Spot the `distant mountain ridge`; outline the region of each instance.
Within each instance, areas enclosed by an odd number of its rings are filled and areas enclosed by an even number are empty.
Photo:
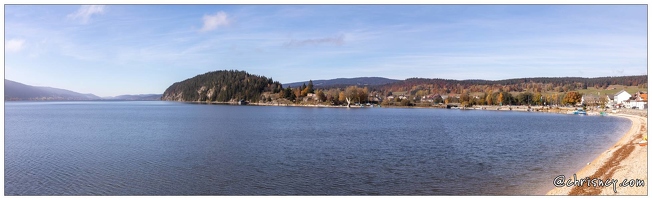
[[[121,95],[113,97],[100,97],[93,94],[84,94],[68,90],[50,87],[34,86],[29,85],[5,79],[5,100],[81,100],[126,100],[139,101],[160,100],[162,94],[148,94],[126,95]]]
[[[121,95],[113,97],[105,97],[102,99],[111,100],[120,100],[139,101],[143,101],[160,100],[162,96],[162,94],[139,94],[135,95]]]
[[[56,88],[48,87],[44,87],[34,86],[28,85],[5,79],[5,94],[5,100],[98,100],[102,98],[92,94],[84,94],[75,92],[68,90]]]
[[[314,80],[312,81],[315,88],[333,87],[340,86],[348,86],[352,85],[363,86],[367,85],[370,86],[374,86],[387,84],[397,82],[403,80],[390,79],[382,77],[357,77],[355,78],[340,78],[324,80]],[[305,83],[307,85],[309,81],[300,82],[288,83],[283,84],[284,87],[292,87],[292,88],[301,86]]]

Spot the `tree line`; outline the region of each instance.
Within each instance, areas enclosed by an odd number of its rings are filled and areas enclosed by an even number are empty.
[[[603,77],[593,78],[567,77],[552,78],[548,77],[536,78],[525,78],[501,80],[494,81],[486,80],[461,80],[439,79],[412,78],[376,87],[375,89],[388,92],[393,91],[411,91],[413,96],[418,90],[426,90],[428,94],[447,94],[451,93],[460,94],[466,92],[484,92],[489,91],[522,92],[530,91],[533,92],[566,92],[589,88],[606,89],[611,85],[636,86],[643,88],[647,88],[647,75],[642,75],[638,76]]]

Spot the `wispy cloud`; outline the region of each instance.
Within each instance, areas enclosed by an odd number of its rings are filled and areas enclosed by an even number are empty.
[[[5,41],[5,52],[18,52],[22,50],[25,42],[25,40],[21,39],[13,39]]]
[[[191,6],[105,6],[97,5],[79,6],[37,6],[9,5],[5,10],[6,37],[5,42],[6,66],[14,66],[7,77],[19,80],[50,80],[53,73],[66,80],[75,80],[79,77],[88,77],[89,83],[94,79],[113,77],[128,82],[145,73],[153,74],[141,79],[157,93],[173,82],[224,66],[228,66],[271,77],[282,82],[362,76],[381,76],[400,79],[412,77],[466,79],[498,79],[539,76],[580,76],[584,77],[647,74],[646,61],[646,6],[638,6],[393,6],[295,6],[213,5]],[[115,91],[124,90],[124,86],[111,86]],[[100,89],[105,85],[86,84]],[[62,19],[74,23],[61,23]]]
[[[343,35],[337,35],[339,36],[331,37],[319,38],[315,39],[311,39],[297,40],[293,39],[287,42],[282,46],[287,47],[300,47],[310,45],[315,45],[313,46],[325,44],[330,45],[335,45],[339,46],[344,44],[345,43]]]
[[[205,32],[214,30],[221,26],[228,26],[232,21],[225,12],[220,11],[213,15],[204,15],[203,18],[203,26],[200,30],[200,32]]]
[[[82,5],[76,12],[72,13],[67,16],[70,19],[74,20],[78,20],[82,23],[84,24],[88,23],[90,19],[93,15],[102,14],[105,12],[104,8],[106,7],[103,5]]]

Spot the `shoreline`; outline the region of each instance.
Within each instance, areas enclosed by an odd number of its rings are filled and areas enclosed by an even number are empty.
[[[595,178],[602,180],[617,179],[619,185],[626,180],[634,179],[642,181],[649,184],[647,174],[647,145],[641,147],[638,143],[645,137],[647,137],[647,113],[643,114],[627,113],[627,110],[618,110],[617,113],[607,112],[607,116],[613,116],[627,119],[632,122],[631,126],[616,143],[600,154],[576,173],[578,180],[586,177]],[[615,187],[587,187],[585,184],[583,188],[575,186],[569,187],[555,187],[544,195],[648,195],[647,190],[647,184],[641,187],[625,186],[618,185]],[[577,108],[571,107],[559,107],[549,108],[541,106],[533,106],[529,108],[526,106],[477,106],[479,107],[463,108],[467,110],[502,111],[529,112],[538,112],[560,114],[569,114]],[[348,108],[344,106],[314,105],[290,104],[292,105],[279,105],[282,106],[313,107]],[[432,108],[447,109],[439,107],[399,106],[384,106],[380,108]],[[597,116],[601,115],[599,111],[588,111],[587,115]],[[274,104],[253,104],[263,106],[278,106]],[[574,174],[568,174],[564,181],[567,181]],[[361,108],[353,106],[350,108]]]
[[[620,114],[610,114],[610,116],[625,118],[631,121],[632,125],[628,131],[613,145],[608,149],[600,154],[594,159],[576,173],[577,181],[587,177],[591,180],[595,178],[606,181],[610,179],[618,179],[616,186],[602,187],[588,187],[586,183],[581,187],[576,186],[566,187],[568,186],[556,187],[545,194],[548,195],[648,195],[647,190],[648,177],[647,176],[647,145],[641,146],[637,143],[642,140],[643,136],[647,137],[647,118],[639,116]],[[644,181],[645,185],[641,187],[624,187],[620,185],[625,180],[638,179]],[[564,183],[573,178],[573,174],[565,175]]]
[[[632,123],[630,128],[620,138],[617,142],[601,153],[579,171],[575,173],[577,180],[581,180],[587,177],[606,181],[612,179],[618,179],[617,184],[621,184],[625,179],[630,180],[634,179],[642,181],[649,184],[647,174],[647,145],[641,146],[638,144],[644,136],[647,137],[647,113],[630,113],[626,110],[618,110],[617,113],[607,112],[607,116],[613,116],[628,119]],[[615,187],[588,187],[586,183],[583,187],[571,186],[556,187],[551,185],[553,188],[544,195],[647,195],[647,184],[640,187],[632,187],[617,185]],[[527,106],[478,106],[460,109],[467,110],[498,111],[533,112],[537,112],[561,114],[568,114],[577,108],[571,107],[554,107],[532,106],[529,110]],[[266,103],[250,103],[247,105],[262,106],[312,107],[327,108],[349,108],[346,106],[322,105],[318,104],[288,104]],[[372,108],[416,108],[447,109],[440,107],[400,106],[384,106]],[[235,104],[228,102],[188,102],[190,103],[213,104]],[[564,174],[565,178],[564,183],[573,178],[573,174]],[[599,116],[601,114],[596,111],[588,111],[587,115]],[[350,106],[350,108],[369,108],[369,107]]]

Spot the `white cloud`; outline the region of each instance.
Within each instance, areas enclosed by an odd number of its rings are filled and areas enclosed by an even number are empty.
[[[23,49],[23,47],[25,40],[19,39],[10,39],[12,40],[5,41],[5,52],[17,52]]]
[[[74,13],[72,13],[67,16],[69,19],[78,20],[79,20],[84,24],[88,23],[88,22],[93,15],[98,14],[103,14],[105,6],[103,5],[83,5]]]
[[[203,26],[200,30],[200,32],[204,32],[214,30],[220,26],[226,26],[230,24],[232,20],[230,20],[225,12],[220,11],[214,15],[204,15],[203,18]]]

